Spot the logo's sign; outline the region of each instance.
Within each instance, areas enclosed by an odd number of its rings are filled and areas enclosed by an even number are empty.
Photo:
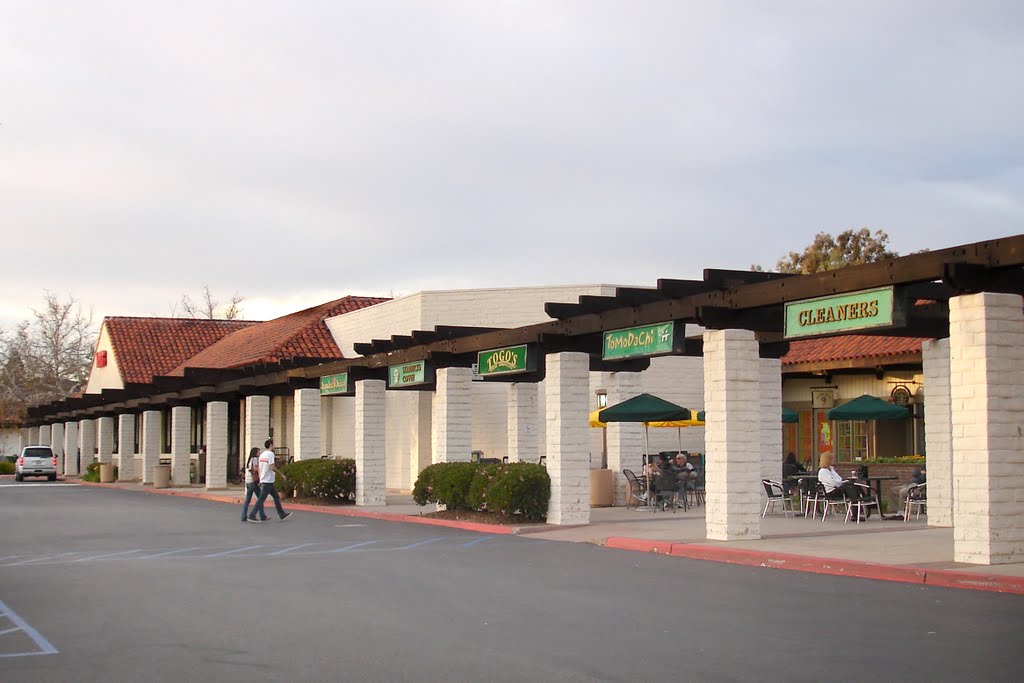
[[[817,335],[844,333],[858,330],[893,326],[903,323],[903,311],[896,301],[892,286],[845,294],[786,303],[785,338],[789,339]]]
[[[482,377],[494,376],[529,372],[536,369],[536,352],[529,349],[528,345],[518,345],[520,346],[507,347],[478,352],[477,361],[477,374]]]
[[[602,356],[604,360],[621,360],[630,358],[669,354],[675,350],[675,343],[677,338],[675,322],[664,323],[623,329],[605,332],[603,340],[603,352]]]
[[[321,396],[351,394],[355,392],[350,385],[348,372],[327,376],[320,377],[320,392]]]
[[[432,369],[427,366],[426,362],[421,360],[388,367],[388,388],[400,388],[421,385],[434,381]]]

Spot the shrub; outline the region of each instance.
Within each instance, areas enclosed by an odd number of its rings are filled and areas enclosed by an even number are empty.
[[[488,509],[488,493],[493,483],[493,481],[502,466],[493,464],[478,467],[471,482],[466,498],[467,506],[472,509]]]
[[[527,521],[545,521],[550,495],[550,478],[545,467],[532,463],[512,463],[500,466],[487,492],[487,507],[489,511],[506,516],[519,512]]]
[[[490,512],[506,516],[521,514],[525,520],[540,521],[545,520],[550,494],[550,479],[544,466],[530,463],[518,463],[481,466],[473,463],[458,462],[433,464],[421,472],[414,486],[413,495],[415,502],[420,505],[435,502],[444,504],[450,509],[485,509]]]
[[[2,461],[0,464],[0,475],[5,474],[15,474],[16,470],[15,464],[10,462]]]
[[[415,502],[422,505],[432,502],[440,503],[453,510],[468,508],[466,500],[474,476],[479,466],[469,462],[453,462],[451,463],[437,463],[424,469],[414,486],[413,494]]]
[[[100,473],[99,475],[100,464],[97,460],[87,465],[86,472],[82,474],[81,479],[83,481],[98,483],[100,480]],[[118,469],[115,465],[113,475],[116,482],[118,474]]]
[[[355,497],[355,462],[351,459],[317,459],[293,462],[278,468],[288,478],[279,486],[282,497],[309,497],[333,501],[347,501]]]

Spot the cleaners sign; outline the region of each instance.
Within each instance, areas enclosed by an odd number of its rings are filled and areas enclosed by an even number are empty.
[[[896,306],[893,287],[885,287],[846,294],[786,303],[785,339],[831,334],[844,333],[860,330],[901,325],[904,321],[902,306]]]

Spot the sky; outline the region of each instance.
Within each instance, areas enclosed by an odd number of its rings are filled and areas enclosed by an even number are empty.
[[[884,230],[899,254],[1024,233],[1024,4],[1014,0],[872,1],[673,0],[258,1],[178,0],[174,2],[3,0],[0,43],[0,326],[9,330],[41,306],[45,290],[76,298],[95,315],[181,315],[180,295],[243,296],[244,318],[267,319],[349,294],[392,296],[434,289],[606,283],[653,287],[659,278],[700,279],[703,268],[767,267],[811,242],[815,234],[865,227]]]

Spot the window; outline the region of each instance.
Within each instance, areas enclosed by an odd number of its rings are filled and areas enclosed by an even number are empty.
[[[205,444],[205,411],[203,406],[194,406],[191,408],[190,431],[190,453],[198,453],[198,447]]]
[[[866,422],[857,420],[840,420],[835,422],[836,428],[837,461],[854,461],[858,458],[866,458],[868,449],[868,431]]]

